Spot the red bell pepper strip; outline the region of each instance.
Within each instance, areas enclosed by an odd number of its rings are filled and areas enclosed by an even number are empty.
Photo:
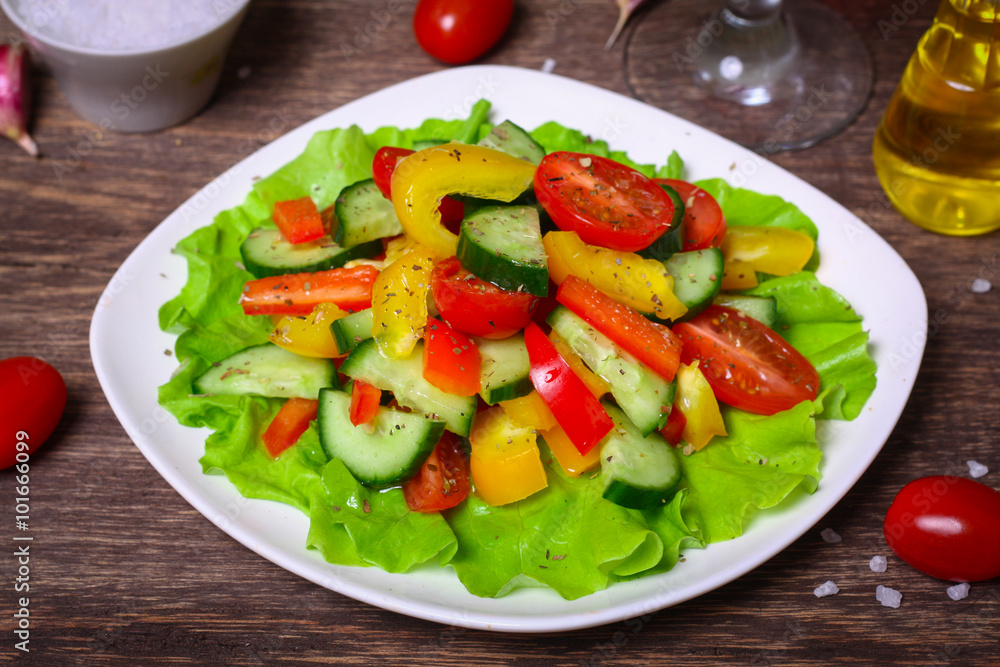
[[[475,343],[465,334],[455,330],[440,320],[428,316],[424,337],[423,362],[423,377],[434,386],[443,391],[460,396],[474,396],[481,390],[481,356]]]
[[[399,161],[416,151],[410,149],[386,146],[379,149],[374,156],[373,165],[373,180],[385,198],[391,200],[391,183],[392,175]],[[442,199],[438,209],[441,215],[442,224],[446,225],[461,222],[464,217],[464,203],[447,196]]]
[[[351,400],[349,410],[349,417],[352,424],[358,426],[371,422],[378,415],[382,393],[380,389],[362,381],[356,379],[353,383]]]
[[[680,409],[672,409],[664,426],[659,432],[665,439],[670,444],[675,446],[681,444],[683,431],[687,424],[687,419]]]
[[[263,434],[262,439],[269,454],[275,458],[296,443],[301,435],[307,430],[309,423],[317,418],[319,401],[314,399],[289,398],[279,410]]]
[[[293,244],[298,244],[316,240],[324,236],[325,232],[322,217],[316,205],[310,197],[304,197],[300,199],[276,202],[274,206],[272,218],[286,240]]]
[[[339,268],[321,272],[292,274],[263,278],[246,282],[240,301],[244,313],[250,315],[267,315],[274,314],[307,315],[320,303],[333,303],[343,310],[356,311],[371,307],[372,290],[379,271],[371,265],[360,265],[350,268]]]
[[[530,364],[530,378],[536,390],[578,451],[585,456],[613,427],[613,421],[598,401],[560,355],[550,340],[535,323],[531,322],[526,326],[524,333]]]
[[[679,367],[682,345],[679,338],[666,326],[652,322],[630,307],[616,301],[585,281],[573,275],[569,275],[559,288],[556,296],[557,300],[669,382],[673,380]]]

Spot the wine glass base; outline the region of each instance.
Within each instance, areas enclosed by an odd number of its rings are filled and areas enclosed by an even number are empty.
[[[786,0],[782,18],[792,30],[760,30],[750,36],[723,21],[718,10],[706,9],[703,0],[666,0],[647,9],[628,35],[624,53],[625,80],[633,97],[684,118],[762,154],[806,148],[845,129],[864,110],[872,90],[873,68],[865,45],[847,21],[824,5],[810,0]]]

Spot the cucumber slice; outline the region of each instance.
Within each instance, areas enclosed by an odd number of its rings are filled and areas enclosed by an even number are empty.
[[[364,485],[378,488],[401,484],[415,475],[433,450],[444,432],[445,422],[380,406],[375,419],[367,425],[355,427],[349,419],[351,396],[341,390],[325,389],[319,394],[318,429],[320,442],[327,455],[340,460],[357,480]]]
[[[559,306],[549,316],[547,322],[572,348],[595,373],[606,381],[616,402],[644,437],[660,428],[671,410],[677,383],[665,380],[564,306]]]
[[[546,296],[549,282],[546,255],[542,240],[537,209],[532,206],[503,206],[481,209],[464,219],[461,225],[456,254],[462,266],[482,279],[508,290],[523,291],[540,296]]]
[[[343,247],[351,247],[386,237],[396,236],[403,233],[401,224],[396,216],[392,202],[383,196],[371,178],[345,187],[336,200],[335,209],[338,225],[334,240]]]
[[[196,394],[251,395],[290,398],[295,397],[315,399],[322,388],[340,386],[333,360],[301,356],[271,343],[265,343],[241,351],[215,364],[192,383]]]
[[[518,158],[523,159],[534,164],[539,164],[546,154],[546,150],[533,139],[528,132],[509,120],[505,120],[493,128],[489,134],[480,141],[478,145],[498,150]]]
[[[474,339],[481,356],[481,387],[480,394],[486,403],[493,405],[501,401],[510,400],[528,395],[534,388],[530,378],[530,363],[522,332],[504,339],[494,340],[478,338]]]
[[[721,294],[715,298],[713,304],[733,308],[773,329],[777,320],[777,306],[775,297],[762,296]]]
[[[686,208],[680,194],[672,187],[665,184],[658,184],[671,199],[674,205],[674,213],[667,231],[653,242],[650,246],[639,252],[640,256],[664,261],[673,255],[683,250],[683,238],[684,230],[683,221]]]
[[[708,249],[676,253],[663,262],[665,267],[674,280],[674,295],[689,308],[680,321],[690,319],[709,306],[719,293],[723,277],[724,263],[722,252],[717,247]]]
[[[381,242],[375,241],[350,248],[341,247],[327,237],[315,242],[296,244],[289,243],[276,228],[256,228],[242,244],[240,248],[243,263],[247,270],[257,278],[261,278],[294,273],[303,273],[321,271],[340,267],[352,259],[373,257],[382,252]]]
[[[413,143],[413,151],[419,151],[428,148],[449,143],[449,140],[445,139],[428,138],[430,139],[416,140]]]
[[[420,413],[445,421],[447,429],[460,436],[468,436],[477,406],[477,396],[461,397],[442,391],[423,378],[423,343],[418,343],[413,353],[405,359],[390,359],[381,354],[373,338],[360,342],[341,365],[340,372],[352,378],[361,380],[381,389],[391,391],[399,404]]]
[[[373,316],[373,311],[369,308],[348,315],[331,323],[330,328],[339,354],[346,354],[353,350],[360,342],[372,338]]]
[[[605,440],[601,450],[601,475],[604,498],[621,506],[634,509],[649,509],[665,504],[673,497],[681,478],[681,471],[677,453],[658,432],[644,437],[619,409],[607,402],[601,402],[616,425]]]

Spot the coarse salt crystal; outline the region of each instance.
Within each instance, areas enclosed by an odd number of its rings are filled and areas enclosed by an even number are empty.
[[[871,558],[869,565],[872,572],[883,573],[887,571],[887,560],[884,556],[876,555]]]
[[[978,478],[983,476],[989,472],[988,467],[974,460],[968,460],[966,463],[969,469],[970,475],[974,478]]]
[[[953,600],[960,600],[965,598],[968,596],[970,588],[970,584],[966,583],[960,583],[946,589],[947,595]]]
[[[884,606],[895,608],[899,608],[902,594],[894,589],[880,585],[876,589],[876,599]]]
[[[988,292],[992,288],[991,282],[985,279],[981,278],[977,278],[973,280],[970,288],[973,293],[982,294]]]
[[[557,63],[555,59],[551,58],[547,58],[544,62],[540,70],[545,73],[549,73],[553,72],[555,68]]]
[[[837,543],[841,541],[842,537],[836,532],[832,528],[827,528],[821,531],[821,536],[824,541],[828,543]]]
[[[813,590],[816,597],[823,597],[839,593],[839,587],[832,581],[828,581]]]

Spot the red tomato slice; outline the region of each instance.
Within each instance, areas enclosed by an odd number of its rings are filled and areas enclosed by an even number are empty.
[[[281,407],[264,433],[262,438],[268,452],[273,458],[277,458],[283,452],[294,445],[307,429],[310,422],[317,418],[319,401],[314,399],[290,398]]]
[[[272,314],[307,315],[320,303],[333,303],[343,310],[356,311],[370,307],[373,287],[379,272],[374,266],[361,265],[351,268],[341,268],[312,273],[289,274],[258,279],[247,282],[241,295],[240,304],[247,315],[268,315]]]
[[[525,329],[525,340],[530,362],[530,378],[534,387],[570,440],[582,455],[586,455],[614,426],[613,421],[602,406],[579,377],[559,354],[554,345],[535,322],[531,322]]]
[[[538,297],[527,293],[506,290],[480,279],[462,267],[457,258],[451,257],[436,265],[431,280],[431,290],[435,305],[443,320],[456,330],[472,335],[493,339],[506,338],[521,330],[531,319]]]
[[[26,464],[29,456],[39,448],[54,431],[63,413],[67,399],[67,390],[65,382],[57,370],[45,361],[34,357],[22,356],[0,360],[0,435],[0,469],[5,469],[17,464]],[[26,468],[18,470],[23,474]]]
[[[664,426],[659,432],[665,439],[670,444],[675,446],[681,443],[683,431],[687,424],[687,419],[680,409],[672,409]]]
[[[690,251],[704,249],[711,247],[721,247],[726,230],[726,221],[721,208],[713,196],[704,190],[688,182],[675,179],[653,179],[657,183],[662,183],[673,187],[678,193],[685,205],[683,251]]]
[[[570,274],[559,288],[556,296],[557,300],[669,382],[673,380],[680,365],[681,343],[668,327],[652,322],[630,307],[611,298],[587,282]]]
[[[890,506],[884,521],[884,536],[888,545],[900,558],[925,574],[944,580],[963,582],[985,581],[1000,576],[1000,493],[988,486],[969,479],[952,476],[933,476],[914,480],[903,487]]]
[[[409,149],[387,146],[379,149],[375,154],[372,167],[373,179],[376,185],[385,198],[391,200],[391,185],[392,175],[399,161],[415,151]],[[445,226],[461,222],[464,217],[464,203],[449,197],[444,197],[439,206],[442,222]],[[450,230],[457,233],[457,229]]]
[[[555,152],[544,157],[535,174],[534,189],[538,201],[559,228],[564,231],[575,231],[585,243],[628,252],[636,252],[647,247],[668,229],[674,212],[673,201],[657,184],[636,170],[606,158],[571,152]]]
[[[280,232],[289,243],[298,244],[316,240],[324,236],[326,232],[321,215],[311,197],[304,197],[296,200],[278,201],[274,206],[272,217]]]
[[[423,356],[423,377],[434,386],[443,391],[460,396],[472,396],[477,394],[481,387],[481,356],[474,342],[465,334],[455,330],[439,320],[428,317],[425,329]]]
[[[349,408],[349,418],[354,427],[371,422],[378,414],[382,393],[380,389],[362,381],[355,379],[353,383],[351,401]]]
[[[676,324],[673,329],[683,343],[682,359],[686,364],[699,359],[701,369],[719,401],[756,414],[769,415],[791,408],[803,401],[816,399],[820,384],[820,378],[810,362],[775,332],[758,321],[743,315],[734,309],[713,305],[689,321]]]
[[[418,43],[430,56],[449,64],[464,64],[482,56],[500,40],[512,19],[514,0],[420,0],[414,12],[413,21],[414,32]]]
[[[469,464],[458,438],[446,431],[418,473],[403,485],[404,498],[410,510],[429,513],[446,509],[456,506],[468,496],[471,487],[470,480]]]

